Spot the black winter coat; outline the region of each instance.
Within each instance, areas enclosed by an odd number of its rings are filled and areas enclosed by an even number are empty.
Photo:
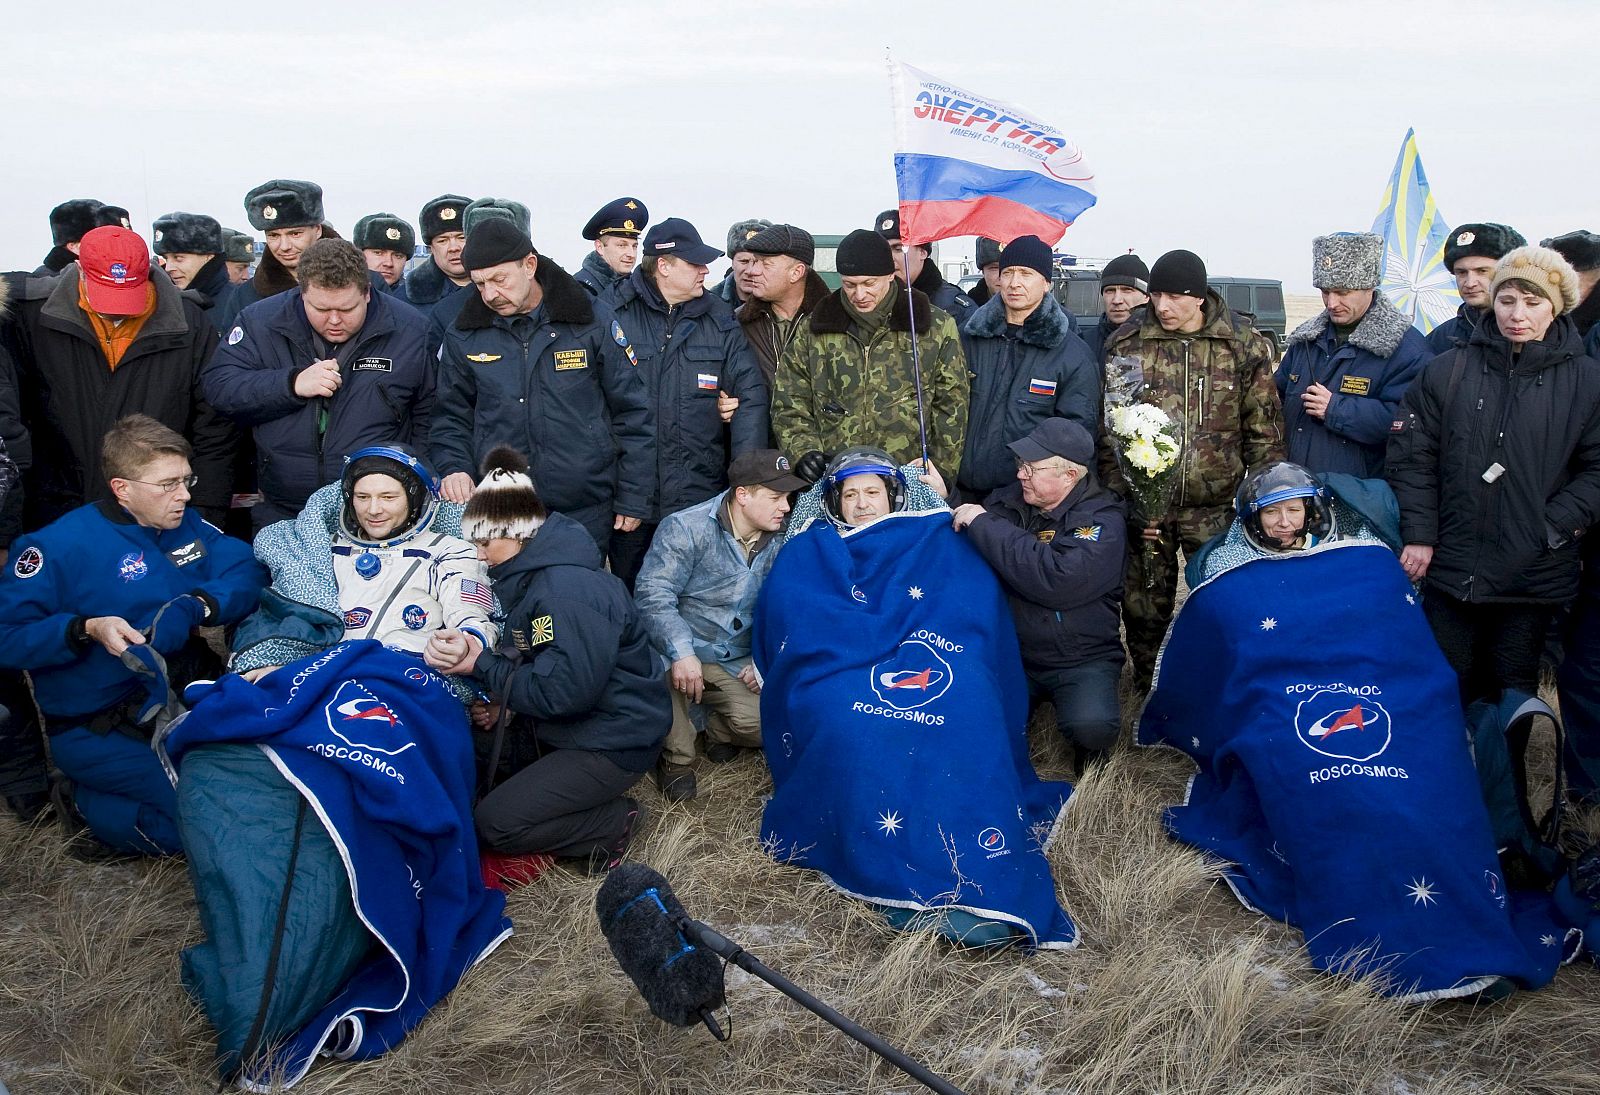
[[[768,388],[741,327],[726,304],[709,291],[670,309],[642,270],[636,270],[599,298],[612,306],[638,357],[637,369],[649,388],[656,439],[656,501],[648,520],[652,521],[709,499],[727,488],[726,470],[732,456],[767,446],[769,437]],[[717,410],[719,389],[741,401],[726,431]]]
[[[301,290],[297,288],[245,308],[203,372],[204,392],[215,408],[253,430],[257,451],[257,477],[267,510],[257,516],[257,524],[295,516],[312,491],[341,477],[345,455],[367,446],[397,443],[426,446],[435,394],[436,361],[426,354],[426,322],[416,310],[384,292],[371,291],[364,325],[348,342],[333,347],[319,341],[306,318]],[[331,398],[305,399],[294,393],[295,377],[313,362],[329,356],[341,361],[342,384]],[[326,411],[325,430],[319,418]]]
[[[594,300],[571,276],[546,257],[539,258],[536,276],[544,294],[535,314],[500,318],[472,292],[446,331],[439,364],[439,393],[429,442],[436,470],[442,477],[459,471],[477,477],[481,460],[495,444],[507,443],[527,455],[541,498],[553,509],[569,512],[610,504],[616,513],[646,519],[650,516],[656,477],[655,438],[646,383],[634,364],[634,351],[608,305]]]
[[[27,278],[12,305],[18,346],[17,381],[24,421],[33,441],[33,466],[26,479],[25,528],[39,528],[85,503],[111,497],[101,469],[101,442],[113,423],[128,414],[145,413],[185,436],[195,449],[191,470],[199,477],[191,502],[211,519],[221,520],[232,497],[232,464],[238,433],[233,424],[204,401],[200,373],[217,342],[217,332],[198,304],[184,296],[161,269],[151,269],[150,282],[158,294],[156,307],[115,370],[110,369],[98,338],[79,304],[79,269],[74,262],[55,278]]]
[[[960,333],[972,385],[959,483],[978,498],[1016,478],[1015,456],[1007,446],[1025,436],[1047,417],[1063,417],[1079,423],[1094,437],[1099,433],[1100,373],[1082,340],[1069,329],[1066,312],[1049,292],[1013,337],[1007,326],[1003,300],[997,297],[980,307]]]
[[[992,493],[984,502],[985,511],[965,528],[972,542],[1006,587],[1025,667],[1032,669],[1071,668],[1092,661],[1122,661],[1122,648],[1119,637],[1120,607],[1126,558],[1126,514],[1120,498],[1091,479],[1081,480],[1057,508],[1045,514],[1023,501],[1021,484],[1016,481]]]
[[[1571,318],[1559,316],[1541,341],[1528,343],[1515,360],[1491,313],[1477,329],[1466,347],[1433,358],[1407,392],[1388,444],[1386,477],[1399,502],[1403,542],[1435,547],[1425,582],[1431,588],[1466,602],[1561,602],[1576,593],[1579,569],[1578,540],[1600,516],[1600,363],[1585,355]]]
[[[552,513],[516,556],[487,570],[496,596],[507,610],[500,651],[480,654],[473,676],[517,714],[530,717],[541,745],[607,753],[617,764],[631,771],[647,771],[654,763],[672,720],[672,705],[663,674],[642,619],[621,580],[604,571],[599,549],[583,526],[559,513]]]

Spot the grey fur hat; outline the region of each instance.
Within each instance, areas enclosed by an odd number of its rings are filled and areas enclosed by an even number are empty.
[[[317,184],[301,180],[278,180],[267,181],[247,192],[244,203],[252,227],[262,231],[322,225],[324,217],[322,188]]]
[[[729,257],[746,250],[745,243],[773,225],[771,221],[758,218],[736,221],[728,230],[725,253]]]
[[[1576,230],[1562,235],[1540,241],[1542,246],[1560,253],[1576,271],[1583,272],[1600,268],[1600,235],[1586,230]]]
[[[226,261],[232,262],[253,263],[256,258],[256,240],[252,235],[227,228],[222,229]]]
[[[224,253],[223,231],[218,221],[208,215],[183,212],[173,212],[157,218],[153,223],[152,248],[156,255],[181,254],[211,255]]]
[[[1385,245],[1382,237],[1372,233],[1341,232],[1314,238],[1313,243],[1313,285],[1320,290],[1359,290],[1376,288],[1380,280]]]
[[[466,234],[470,237],[473,228],[487,220],[497,218],[509,221],[525,235],[531,235],[531,215],[527,206],[514,200],[485,197],[470,202],[463,211],[462,220]]]
[[[415,248],[415,234],[410,225],[397,216],[389,213],[378,213],[364,216],[356,223],[352,235],[352,241],[358,249],[384,250],[397,252],[410,258]]]

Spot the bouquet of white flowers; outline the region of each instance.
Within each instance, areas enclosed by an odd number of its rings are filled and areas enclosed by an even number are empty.
[[[1182,428],[1167,412],[1150,403],[1137,402],[1107,407],[1107,424],[1120,470],[1128,488],[1128,498],[1134,523],[1142,528],[1157,525],[1166,517],[1181,478]],[[1153,546],[1146,540],[1142,548],[1149,553]]]

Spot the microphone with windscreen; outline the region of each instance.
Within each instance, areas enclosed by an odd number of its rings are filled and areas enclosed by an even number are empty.
[[[626,862],[609,873],[598,894],[595,906],[601,929],[617,961],[657,1017],[680,1028],[702,1021],[719,1041],[728,1039],[712,1016],[725,1002],[723,971],[718,956],[766,982],[931,1089],[944,1095],[965,1095],[958,1088],[805,991],[708,926],[690,918],[661,874],[642,864]]]

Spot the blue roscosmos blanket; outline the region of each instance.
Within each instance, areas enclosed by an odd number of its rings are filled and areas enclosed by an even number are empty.
[[[211,743],[255,743],[303,795],[344,859],[357,914],[382,947],[302,1030],[270,1058],[247,1064],[244,1085],[263,1088],[274,1078],[298,1082],[319,1052],[360,1060],[392,1049],[457,983],[463,973],[511,933],[502,895],[482,885],[471,813],[475,762],[465,712],[445,682],[415,658],[366,640],[346,643],[284,667],[254,685],[235,675],[188,690],[192,711],[173,724],[160,745],[181,777],[184,750]]]
[[[1230,863],[1227,880],[1246,905],[1300,928],[1317,968],[1381,976],[1387,993],[1411,1000],[1467,995],[1502,975],[1527,988],[1549,982],[1571,942],[1544,895],[1507,894],[1467,742],[1454,674],[1440,654],[1415,595],[1390,549],[1379,544],[1336,542],[1316,549],[1260,558],[1222,573],[1193,590],[1168,635],[1138,734],[1141,745],[1168,745],[1187,753],[1198,766],[1186,803],[1167,811],[1167,824],[1177,838]]]
[[[969,543],[951,529],[949,512],[895,514],[843,535],[823,521],[784,545],[761,592],[753,652],[764,679],[762,699],[763,743],[775,786],[763,818],[763,842],[776,859],[815,869],[849,895],[901,909],[956,909],[1018,926],[1037,947],[1073,947],[1077,932],[1057,901],[1054,883],[1043,850],[1061,814],[1071,787],[1039,780],[1031,765],[1026,740],[1027,690],[1007,602],[995,577]]]

